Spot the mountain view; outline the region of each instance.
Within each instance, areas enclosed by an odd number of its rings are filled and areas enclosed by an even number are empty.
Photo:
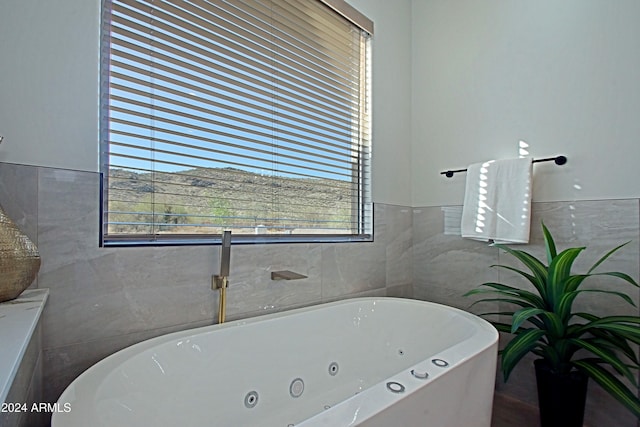
[[[196,233],[220,233],[223,228],[235,229],[238,233],[306,233],[323,232],[334,229],[351,232],[352,214],[352,182],[322,178],[290,178],[250,172],[232,168],[197,168],[176,172],[157,172],[139,171],[111,168],[108,180],[109,203],[108,210],[109,234],[141,233],[146,234],[169,233],[191,234]]]

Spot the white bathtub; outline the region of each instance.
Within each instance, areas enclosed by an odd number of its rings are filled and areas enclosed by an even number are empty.
[[[58,405],[71,411],[53,413],[52,427],[144,426],[303,427],[377,426],[490,427],[496,363],[498,334],[495,329],[482,319],[457,309],[423,301],[389,298],[360,298],[331,303],[165,335],[131,346],[101,361],[79,376],[60,396]]]

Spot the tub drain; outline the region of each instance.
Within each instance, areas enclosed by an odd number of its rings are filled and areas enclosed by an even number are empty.
[[[244,404],[246,408],[251,409],[255,407],[257,405],[258,401],[258,394],[256,391],[252,391],[248,393],[247,394],[244,399]]]

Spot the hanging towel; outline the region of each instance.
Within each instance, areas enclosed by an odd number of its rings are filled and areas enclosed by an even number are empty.
[[[497,243],[528,243],[530,231],[532,180],[532,157],[502,160],[495,160],[470,165],[467,170],[467,177],[461,224],[461,231],[462,237],[485,241],[493,241]]]

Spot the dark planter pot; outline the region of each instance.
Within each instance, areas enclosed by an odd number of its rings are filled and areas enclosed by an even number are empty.
[[[582,427],[583,423],[588,381],[588,376],[580,371],[574,371],[568,374],[556,374],[551,371],[546,361],[540,359],[534,361],[537,384],[541,427]]]

